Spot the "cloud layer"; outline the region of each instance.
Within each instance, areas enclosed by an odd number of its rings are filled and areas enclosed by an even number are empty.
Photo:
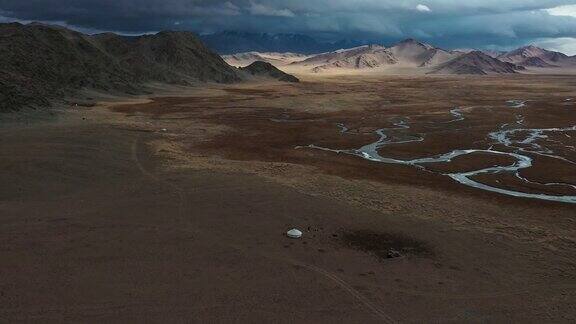
[[[184,29],[204,33],[226,30],[236,30],[274,33],[279,32],[302,33],[318,37],[337,39],[342,38],[358,39],[386,43],[409,37],[417,38],[446,47],[510,47],[533,42],[554,43],[561,47],[561,42],[576,35],[576,7],[573,0],[427,0],[406,1],[388,0],[24,0],[0,0],[0,20],[49,21],[75,26],[84,30],[109,30],[129,33],[150,32],[168,29]]]

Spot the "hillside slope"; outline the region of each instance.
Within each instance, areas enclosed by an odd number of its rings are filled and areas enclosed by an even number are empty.
[[[419,42],[413,39],[407,39],[391,47],[390,50],[396,59],[403,64],[418,67],[423,67],[436,65],[444,63],[459,56],[459,53],[454,53],[435,47],[431,45]]]
[[[316,72],[323,70],[338,69],[357,69],[374,68],[380,66],[394,64],[397,62],[390,51],[384,47],[379,45],[368,45],[325,53],[314,56],[300,62],[293,63],[296,65],[309,66]]]
[[[299,82],[299,79],[292,75],[286,73],[280,70],[273,65],[267,62],[257,61],[247,66],[240,68],[240,71],[250,74],[251,76],[269,78],[285,82]]]
[[[17,110],[24,106],[44,106],[49,104],[50,99],[61,98],[83,88],[91,88],[105,91],[114,90],[126,92],[136,92],[146,82],[162,82],[174,84],[188,84],[199,81],[205,81],[229,83],[242,80],[238,71],[224,62],[219,56],[206,48],[191,32],[164,32],[154,35],[130,37],[107,34],[89,36],[60,27],[37,24],[24,25],[16,23],[0,25],[0,111]]]
[[[431,73],[436,74],[472,74],[477,75],[500,74],[511,74],[518,73],[518,71],[524,70],[524,68],[511,63],[501,61],[497,59],[487,55],[480,51],[473,51],[440,65],[434,69]]]
[[[531,45],[529,45],[503,54],[497,57],[499,60],[527,67],[576,67],[576,57],[571,57],[562,53],[544,49]]]
[[[463,54],[463,53],[448,51],[418,42],[412,39],[408,39],[397,44],[389,48],[379,45],[369,45],[319,54],[302,61],[293,64],[304,66],[310,66],[313,72],[318,72],[342,69],[349,70],[372,69],[382,67],[395,65],[404,67],[421,68],[437,66],[454,59]]]
[[[210,81],[224,83],[239,81],[239,77],[234,69],[227,65],[222,58],[205,47],[199,39],[191,32],[161,32],[157,34],[134,37],[124,37],[113,34],[97,35],[93,37],[96,42],[100,44],[105,51],[112,56],[122,65],[127,67],[139,79],[145,81],[149,80],[172,83],[187,83],[191,81]]]

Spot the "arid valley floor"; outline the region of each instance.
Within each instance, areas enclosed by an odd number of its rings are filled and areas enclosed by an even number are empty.
[[[481,322],[555,323],[576,321],[576,81],[572,76],[525,75],[488,77],[396,76],[347,76],[305,79],[299,84],[261,83],[176,89],[154,97],[105,98],[95,107],[69,105],[49,119],[30,123],[6,121],[0,129],[0,213],[3,217],[0,247],[0,320],[8,322],[134,322],[157,321],[180,322],[349,322],[353,323],[436,322],[472,323]],[[303,229],[303,239],[293,241],[283,234],[292,227]],[[387,259],[384,254],[391,248],[402,252],[402,258]]]

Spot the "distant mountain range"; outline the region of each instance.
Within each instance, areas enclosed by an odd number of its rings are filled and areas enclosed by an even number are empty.
[[[343,48],[348,48],[356,46],[363,45],[363,43],[359,42],[343,40],[335,42],[320,42],[309,36],[300,34],[279,34],[255,33],[232,31],[224,31],[218,33],[200,36],[202,40],[208,47],[222,55],[249,52],[290,52],[306,54],[311,54],[325,52]]]
[[[73,95],[77,90],[89,88],[103,91],[128,92],[142,92],[144,86],[152,82],[185,85],[200,82],[231,83],[253,78],[254,76],[266,78],[289,78],[273,67],[260,65],[244,71],[230,66],[217,54],[209,50],[192,32],[161,32],[157,34],[130,37],[109,33],[93,35],[87,35],[61,27],[34,23],[26,25],[15,23],[0,25],[0,112],[19,109],[24,106],[48,106],[51,100]]]
[[[576,57],[571,57],[561,53],[546,50],[532,46],[528,46],[509,52],[446,50],[412,39],[408,39],[389,47],[378,45],[368,45],[327,52],[315,55],[304,56],[294,59],[295,54],[291,54],[292,61],[291,66],[307,68],[312,72],[318,73],[341,70],[361,70],[395,68],[408,68],[430,74],[474,74],[478,75],[495,74],[507,74],[520,73],[524,71],[537,71],[544,68],[576,68]],[[261,60],[268,60],[267,56],[257,53],[251,53],[252,57],[257,57]],[[224,57],[228,61],[233,57],[242,57],[242,53]],[[278,54],[272,58],[277,58]]]

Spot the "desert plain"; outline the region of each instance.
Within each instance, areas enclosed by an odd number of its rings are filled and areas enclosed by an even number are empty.
[[[0,212],[3,216],[0,251],[0,320],[10,322],[303,322],[393,323],[398,322],[492,322],[555,323],[576,321],[576,103],[576,79],[566,75],[435,76],[329,75],[302,78],[302,83],[255,82],[231,85],[211,84],[185,88],[172,87],[146,96],[116,97],[87,93],[35,121],[5,120],[0,129]],[[304,231],[300,240],[286,238],[285,232],[293,227]],[[400,257],[388,258],[390,251],[399,251]],[[455,152],[451,158],[437,158]]]

